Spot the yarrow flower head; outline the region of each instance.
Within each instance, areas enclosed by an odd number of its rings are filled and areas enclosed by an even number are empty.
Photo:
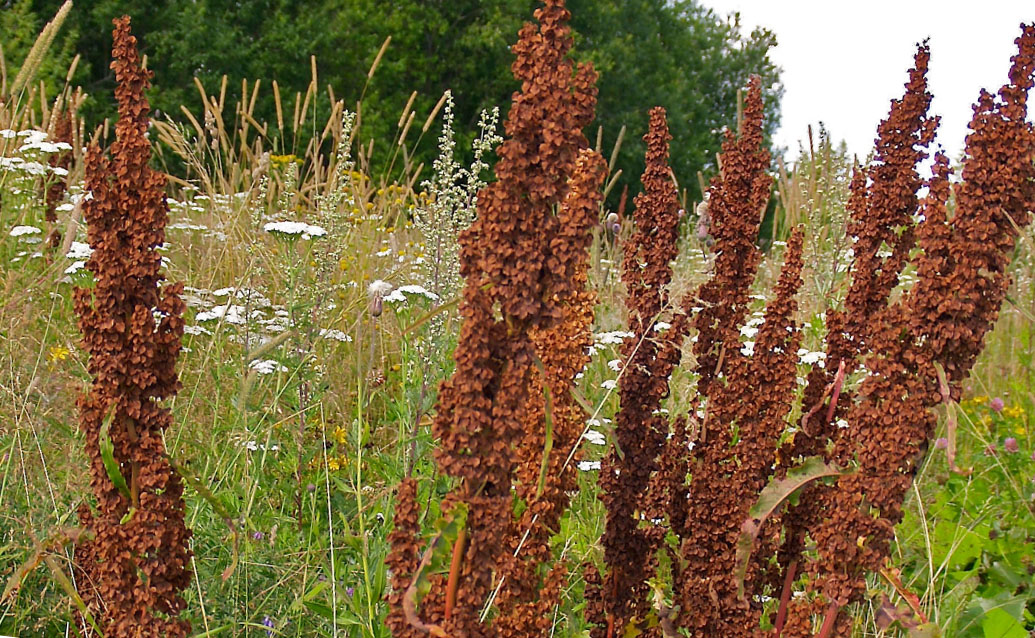
[[[327,235],[327,231],[322,227],[301,222],[287,221],[279,221],[265,224],[263,228],[267,232],[282,235],[288,238],[294,238],[298,236],[307,240],[313,237],[322,237]]]
[[[14,226],[8,235],[12,237],[18,237],[38,234],[42,232],[40,229],[32,226],[22,225]]]

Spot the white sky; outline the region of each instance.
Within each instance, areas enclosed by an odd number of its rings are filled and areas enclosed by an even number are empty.
[[[973,104],[982,86],[994,93],[1006,81],[1011,57],[1017,51],[1014,41],[1020,33],[1020,22],[1035,22],[1035,0],[864,0],[699,0],[722,15],[738,10],[746,32],[759,25],[774,31],[778,44],[770,56],[781,69],[785,92],[782,104],[782,122],[774,143],[787,147],[796,158],[799,140],[807,140],[807,125],[823,121],[835,141],[845,139],[851,152],[863,158],[870,152],[879,121],[887,116],[891,98],[901,98],[918,41],[930,37],[931,57],[928,74],[929,90],[933,95],[931,113],[942,117],[937,140],[954,160],[962,149]]]

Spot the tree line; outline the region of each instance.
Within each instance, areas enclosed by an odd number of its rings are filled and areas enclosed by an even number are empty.
[[[88,122],[98,122],[114,113],[114,77],[107,60],[112,17],[129,14],[156,81],[149,97],[156,111],[178,118],[181,104],[197,114],[202,106],[193,78],[198,77],[210,94],[217,92],[223,75],[229,76],[228,99],[238,97],[242,78],[263,80],[264,86],[255,109],[257,119],[277,123],[270,82],[276,80],[283,96],[305,91],[311,80],[310,58],[315,55],[320,84],[351,105],[363,94],[363,138],[388,147],[399,116],[412,91],[418,91],[415,107],[428,113],[446,89],[453,91],[460,148],[475,133],[479,111],[497,105],[505,108],[517,86],[509,69],[513,58],[510,49],[520,27],[539,3],[534,0],[167,0],[98,0],[75,5],[43,70],[43,77],[59,87],[74,53],[82,55],[73,81],[91,95],[83,110]],[[761,75],[766,108],[766,132],[768,137],[779,123],[780,70],[768,56],[777,39],[764,28],[745,33],[737,16],[722,16],[693,0],[571,0],[576,59],[592,61],[600,75],[597,119],[586,132],[591,142],[602,125],[604,153],[609,151],[624,124],[627,128],[617,163],[624,173],[612,197],[642,172],[649,108],[665,105],[673,139],[672,167],[681,185],[698,198],[697,171],[712,172],[723,129],[736,123],[736,93],[752,73]],[[9,69],[16,68],[42,25],[60,7],[60,0],[0,0],[0,39]],[[436,152],[434,136],[428,135],[416,152],[418,160],[430,162]],[[366,74],[384,39],[393,39],[369,85]],[[330,112],[325,89],[315,107]]]

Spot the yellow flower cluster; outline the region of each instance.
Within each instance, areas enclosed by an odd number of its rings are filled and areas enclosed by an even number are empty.
[[[55,346],[52,346],[48,351],[46,357],[49,362],[63,361],[67,359],[71,353],[69,349],[62,345]]]
[[[274,168],[282,168],[292,163],[302,164],[302,160],[293,154],[289,154],[285,155],[271,155],[269,159],[271,164]]]
[[[987,404],[989,401],[989,397],[986,395],[979,395],[966,399],[965,399],[960,402],[960,407],[967,408],[976,407]]]
[[[342,470],[348,467],[349,461],[347,457],[343,456],[339,456],[337,457],[329,457],[327,460],[327,466],[328,470],[335,472]],[[313,458],[307,466],[311,470],[323,467],[322,458]]]
[[[1013,419],[1017,419],[1023,417],[1025,413],[1024,409],[1020,406],[1015,404],[1005,407],[1002,412],[1003,416],[1009,418]]]

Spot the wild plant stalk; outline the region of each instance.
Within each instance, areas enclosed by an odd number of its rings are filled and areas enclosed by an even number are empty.
[[[180,593],[189,586],[189,532],[184,523],[183,485],[165,457],[164,433],[172,422],[171,414],[158,403],[174,395],[180,387],[175,367],[184,330],[182,284],[159,288],[161,259],[155,248],[164,243],[168,211],[163,190],[165,178],[148,167],[150,144],[146,137],[149,106],[143,94],[149,84],[150,73],[142,69],[127,17],[115,20],[113,55],[120,115],[110,160],[94,145],[86,158],[86,185],[93,197],[83,206],[92,253],[87,265],[94,277],[94,286],[75,290],[75,307],[92,378],[88,393],[79,400],[80,428],[85,436],[94,504],[83,503],[79,509],[80,523],[96,536],[75,548],[75,569],[87,610],[100,620],[105,636],[186,636],[190,623],[177,617],[186,605]],[[81,626],[86,629],[86,616],[81,615]]]
[[[536,566],[542,562],[544,543],[538,540],[529,560],[509,558],[522,535],[515,527],[512,486],[530,511],[544,508],[541,518],[532,517],[533,536],[542,540],[564,507],[563,478],[550,475],[558,460],[551,460],[549,443],[553,418],[551,397],[565,397],[576,372],[560,374],[567,385],[548,386],[550,374],[537,354],[537,334],[554,330],[565,320],[565,303],[580,292],[573,279],[579,262],[588,258],[589,227],[575,224],[600,201],[593,198],[602,176],[591,155],[578,162],[578,153],[588,145],[580,130],[593,116],[596,74],[587,66],[574,67],[567,55],[572,43],[568,22],[570,17],[561,0],[551,0],[535,13],[540,25],[525,24],[515,48],[514,74],[522,83],[506,122],[509,137],[498,149],[497,180],[478,193],[476,222],[460,236],[461,274],[466,278],[460,311],[464,321],[455,354],[456,371],[442,386],[433,431],[442,441],[434,456],[441,471],[458,481],[440,507],[455,523],[462,515],[467,520],[452,542],[449,574],[422,575],[422,564],[441,551],[442,535],[427,543],[421,563],[415,560],[423,543],[412,533],[413,485],[405,483],[396,509],[410,534],[395,534],[389,562],[395,586],[388,623],[397,636],[416,636],[423,632],[513,636],[547,634],[549,613],[558,595],[560,570],[554,569],[541,581]],[[579,182],[587,188],[564,214],[553,214],[555,209],[574,188],[568,184],[578,163],[584,167]],[[494,624],[482,624],[483,608],[492,605],[493,571],[507,580],[497,598],[500,614]],[[421,577],[433,585],[418,607],[414,593]]]

